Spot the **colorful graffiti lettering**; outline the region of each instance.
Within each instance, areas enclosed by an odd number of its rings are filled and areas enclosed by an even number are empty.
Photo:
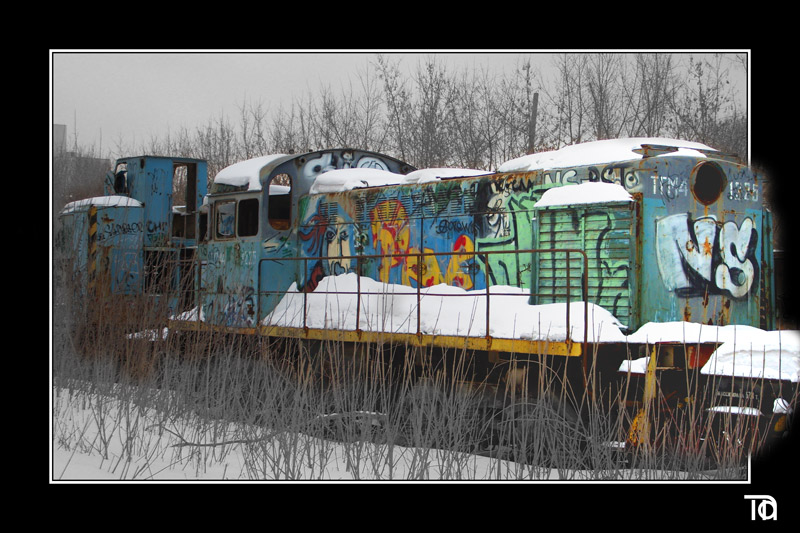
[[[747,295],[758,275],[758,262],[755,256],[758,235],[752,219],[748,217],[739,225],[731,221],[719,224],[715,217],[709,216],[693,220],[687,212],[661,218],[657,224],[657,255],[661,277],[667,289],[683,296],[702,296],[707,293],[726,294],[734,298],[742,298]]]
[[[382,258],[379,267],[379,280],[385,283],[389,283],[391,270],[396,267],[403,266],[401,284],[409,285],[408,269],[405,265],[406,259],[404,255],[409,252],[410,238],[410,227],[405,209],[398,200],[387,200],[379,203],[370,213],[370,217],[372,228],[372,244],[377,254],[394,256]]]

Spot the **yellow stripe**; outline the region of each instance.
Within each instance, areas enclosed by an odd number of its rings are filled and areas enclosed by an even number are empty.
[[[263,336],[287,338],[364,343],[387,343],[417,347],[435,347],[489,351],[513,354],[550,355],[576,357],[582,355],[582,344],[570,341],[565,342],[461,336],[393,333],[344,330],[312,329],[272,326],[242,328],[215,326],[194,321],[178,321],[174,320],[169,322],[169,327],[177,330],[188,331],[196,331],[200,330],[251,335],[258,334]]]

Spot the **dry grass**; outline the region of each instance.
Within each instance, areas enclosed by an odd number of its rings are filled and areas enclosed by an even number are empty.
[[[104,457],[109,472],[124,479],[154,478],[165,468],[185,468],[188,460],[199,473],[225,460],[236,450],[246,479],[326,479],[333,463],[340,464],[351,479],[545,479],[616,480],[641,479],[742,479],[748,450],[741,443],[751,438],[753,427],[728,427],[723,435],[707,422],[699,405],[683,410],[680,419],[661,409],[652,410],[653,446],[622,449],[613,444],[625,441],[632,420],[623,395],[634,391],[632,383],[623,383],[618,392],[589,396],[583,388],[570,388],[558,372],[538,363],[522,382],[476,383],[469,353],[451,354],[455,363],[444,367],[432,352],[414,353],[413,359],[403,351],[364,346],[357,350],[335,342],[312,344],[257,337],[232,337],[220,334],[172,334],[154,339],[131,337],[129,332],[149,330],[165,312],[162,305],[140,299],[124,305],[119,301],[99,313],[88,315],[78,302],[59,293],[54,310],[52,368],[54,393],[53,414],[53,447]],[[477,468],[476,457],[491,458],[489,470]],[[81,419],[72,415],[77,407],[85,414]]]

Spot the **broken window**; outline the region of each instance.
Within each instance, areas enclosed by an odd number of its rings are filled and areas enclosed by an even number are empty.
[[[241,200],[239,203],[238,208],[237,233],[239,237],[244,237],[253,236],[257,235],[259,227],[258,228],[259,202],[257,198]]]
[[[235,215],[236,201],[228,201],[226,202],[218,202],[215,206],[215,239],[228,239],[234,237],[235,221]]]
[[[285,230],[289,229],[291,222],[291,179],[289,175],[285,174],[280,174],[273,177],[269,184],[268,205],[268,215],[270,226],[277,230]]]

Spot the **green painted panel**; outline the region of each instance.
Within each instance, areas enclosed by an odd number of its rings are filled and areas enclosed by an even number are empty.
[[[572,249],[582,250],[587,257],[586,299],[605,308],[626,325],[631,314],[631,257],[633,245],[633,220],[631,203],[584,206],[567,206],[540,210],[537,214],[537,248]],[[537,261],[538,284],[535,290],[538,303],[554,303],[567,301],[567,280],[569,276],[570,300],[582,300],[584,291],[582,273],[583,257],[578,254],[570,254],[568,267],[567,253],[555,251],[538,254]]]

